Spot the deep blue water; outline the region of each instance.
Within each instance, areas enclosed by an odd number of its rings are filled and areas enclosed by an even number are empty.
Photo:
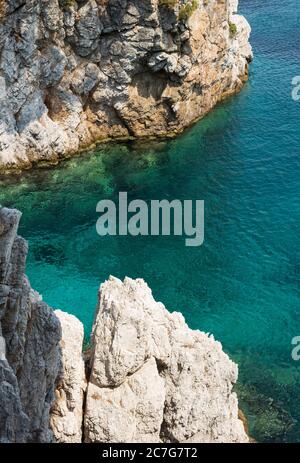
[[[114,144],[66,162],[54,169],[38,170],[0,184],[0,203],[18,208],[24,212],[20,232],[31,243],[27,271],[33,285],[52,306],[74,313],[85,323],[87,333],[91,327],[99,284],[112,274],[121,278],[125,276],[144,278],[153,290],[154,296],[170,309],[182,311],[190,326],[213,333],[240,366],[240,380],[238,390],[241,405],[249,421],[251,433],[260,441],[300,441],[300,364],[291,359],[291,339],[300,333],[300,183],[300,104],[291,99],[291,79],[300,73],[300,5],[298,0],[240,0],[240,10],[250,21],[253,31],[251,40],[256,58],[251,66],[250,79],[241,93],[220,105],[203,120],[174,140],[157,143]],[[119,191],[128,191],[130,198],[151,199],[205,199],[205,244],[198,248],[188,248],[181,237],[99,237],[95,230],[97,202],[103,198],[116,198]]]

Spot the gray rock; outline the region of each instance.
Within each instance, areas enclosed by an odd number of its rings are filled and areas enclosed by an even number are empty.
[[[14,442],[25,443],[29,432],[29,420],[22,408],[17,380],[15,375],[6,360],[2,358],[0,361],[0,443],[10,443]]]
[[[61,335],[60,323],[50,308],[42,302],[40,296],[32,290],[24,273],[27,251],[27,244],[23,239],[17,236],[17,230],[21,214],[18,211],[0,208],[0,325],[1,345],[0,374],[0,440],[7,442],[51,442],[52,434],[49,424],[49,417],[50,407],[54,398],[54,388],[60,365],[60,353],[58,345]]]
[[[77,19],[75,23],[76,36],[74,42],[76,51],[78,55],[84,57],[89,55],[98,47],[97,39],[99,39],[101,33],[103,28],[99,17],[98,6],[95,0],[89,0],[79,11],[77,15]]]

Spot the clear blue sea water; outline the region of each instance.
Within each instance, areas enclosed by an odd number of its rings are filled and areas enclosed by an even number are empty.
[[[30,243],[27,272],[33,285],[50,305],[74,313],[84,322],[87,334],[91,328],[99,284],[111,274],[121,278],[125,276],[144,278],[153,290],[154,296],[172,310],[182,311],[191,327],[213,333],[223,343],[224,349],[240,364],[240,379],[237,388],[241,406],[248,418],[251,434],[259,441],[300,441],[300,364],[291,359],[291,339],[300,333],[300,104],[291,99],[291,79],[300,72],[300,5],[298,0],[240,0],[240,10],[249,19],[253,30],[251,38],[255,59],[251,66],[250,79],[241,93],[220,105],[201,121],[174,140],[156,143],[111,144],[63,163],[55,169],[37,170],[0,183],[0,203],[24,211],[20,232]],[[151,199],[205,199],[205,244],[198,248],[187,248],[182,237],[99,237],[95,230],[97,202],[104,198],[117,198],[118,191],[128,191],[130,198]]]

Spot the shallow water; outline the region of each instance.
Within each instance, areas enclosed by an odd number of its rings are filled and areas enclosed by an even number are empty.
[[[240,9],[253,26],[252,41],[255,56],[249,81],[241,93],[219,106],[204,119],[175,140],[157,143],[113,144],[66,162],[54,169],[37,170],[0,184],[0,203],[24,211],[20,232],[31,243],[27,271],[33,285],[50,305],[74,313],[84,322],[87,332],[91,328],[99,284],[111,274],[121,278],[125,276],[144,278],[153,290],[154,296],[170,309],[183,312],[190,326],[212,333],[240,364],[240,381],[238,387],[241,405],[248,418],[252,435],[260,441],[300,441],[300,364],[291,359],[291,339],[300,333],[300,250],[298,245],[300,232],[300,104],[291,99],[291,79],[300,73],[300,6],[298,0],[240,0]],[[198,248],[187,248],[182,237],[99,237],[95,230],[97,202],[104,198],[117,198],[118,191],[128,191],[130,198],[151,199],[205,199],[205,244]]]

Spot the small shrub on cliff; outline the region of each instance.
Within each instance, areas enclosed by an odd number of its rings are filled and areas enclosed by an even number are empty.
[[[159,0],[159,5],[163,6],[167,6],[169,8],[173,8],[177,5],[179,0]]]
[[[76,0],[60,0],[60,5],[61,3],[62,8],[66,9],[70,9],[71,7],[75,7],[77,4]]]
[[[237,33],[237,28],[236,24],[229,21],[229,27],[230,37],[232,38],[236,37]]]
[[[178,19],[181,21],[185,21],[190,18],[190,17],[196,10],[198,8],[199,2],[198,0],[191,0],[190,2],[184,5],[180,8]]]

